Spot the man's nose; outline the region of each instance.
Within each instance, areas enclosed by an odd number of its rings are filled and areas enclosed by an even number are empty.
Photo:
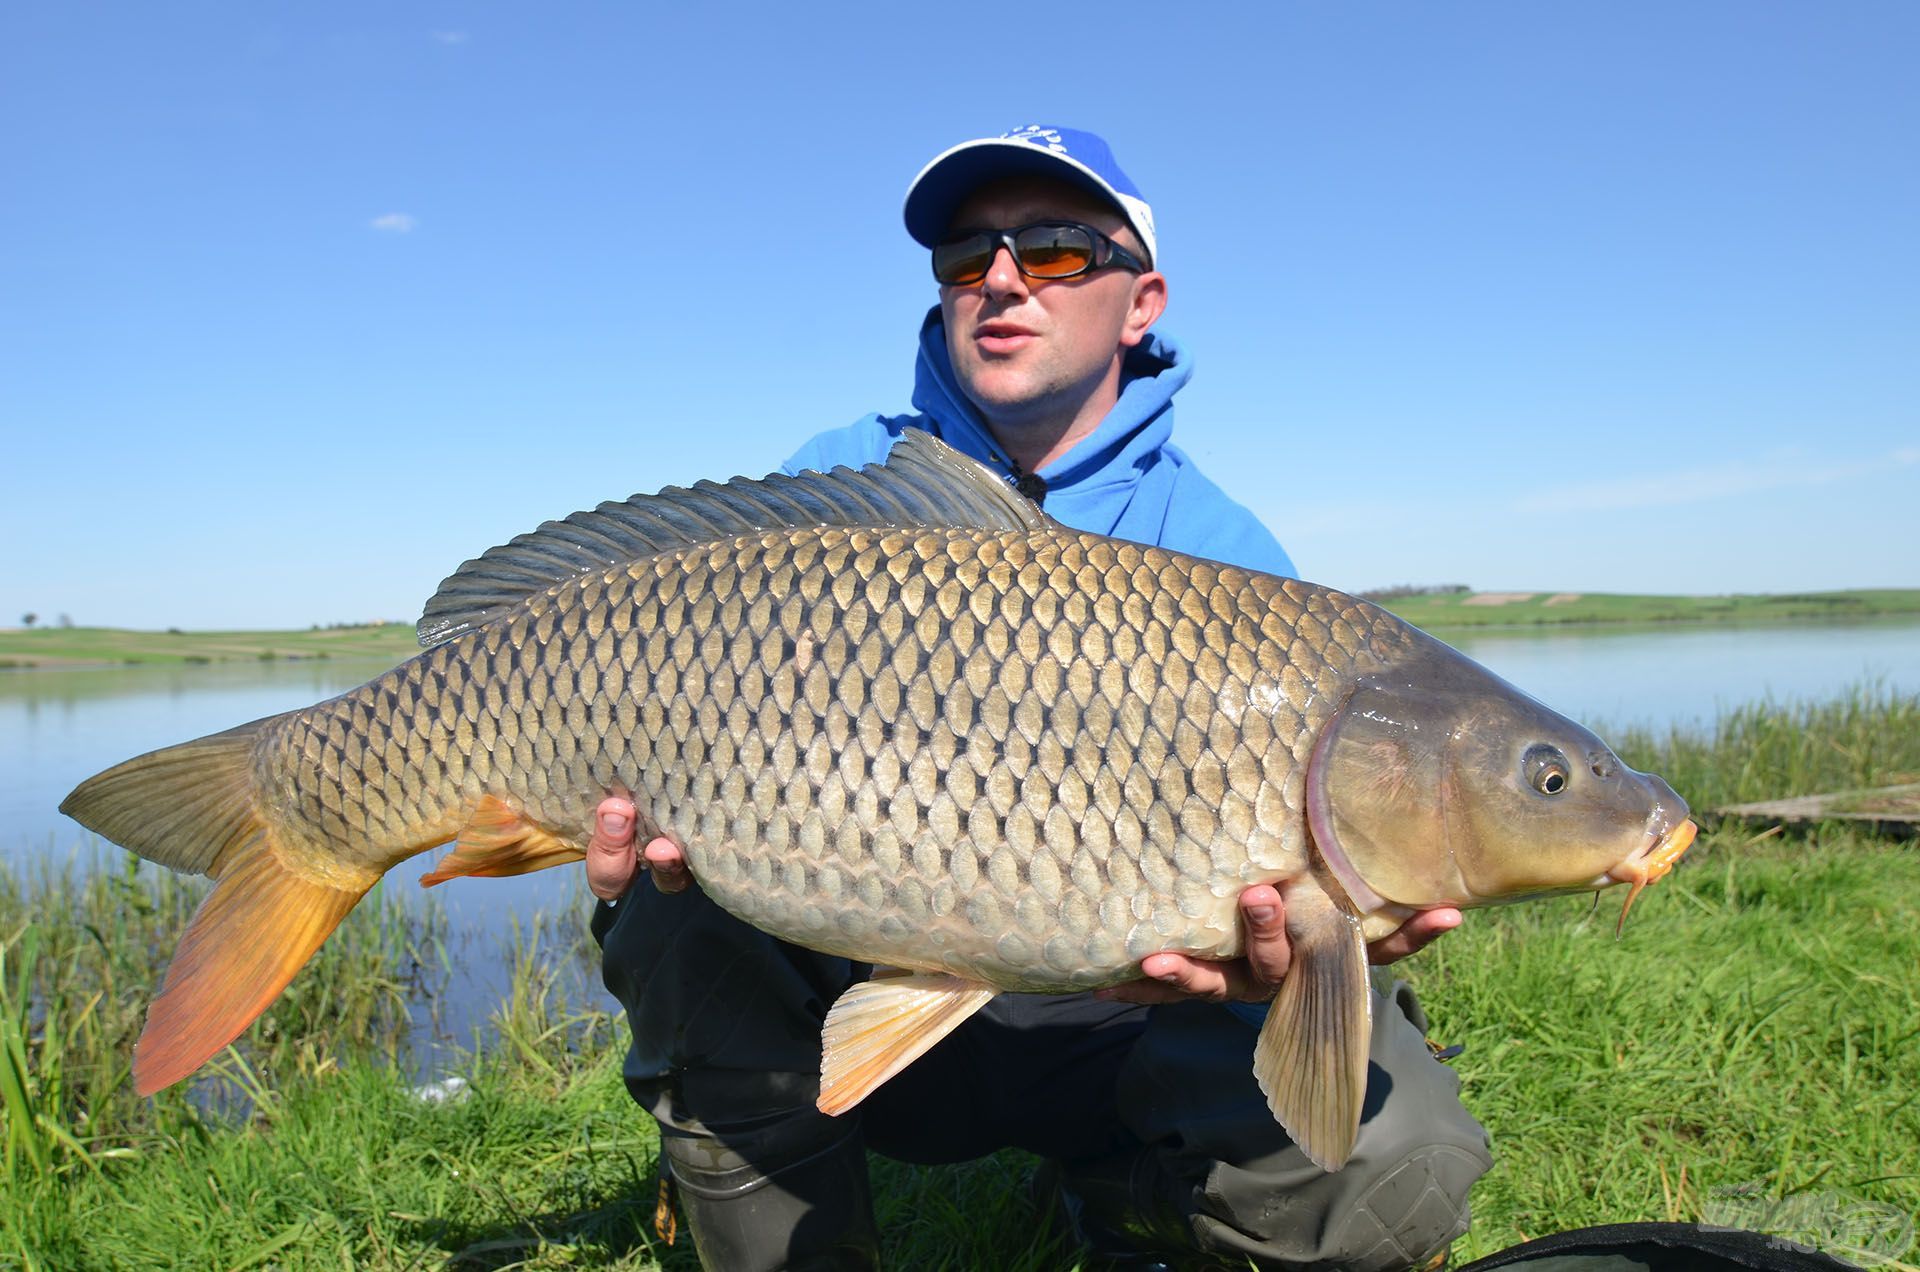
[[[996,298],[1022,299],[1028,292],[1027,280],[1020,270],[1011,250],[1002,243],[996,250],[986,275],[981,284],[985,295]]]

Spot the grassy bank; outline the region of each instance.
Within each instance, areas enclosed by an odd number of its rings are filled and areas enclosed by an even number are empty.
[[[580,952],[578,915],[524,948],[485,1051],[465,1063],[472,1096],[446,1105],[422,1102],[388,1058],[398,1006],[439,960],[434,932],[392,907],[364,907],[238,1050],[227,1053],[214,1087],[141,1101],[127,1092],[126,1060],[140,1011],[192,903],[190,890],[150,869],[82,881],[58,872],[0,882],[0,1138],[0,1267],[694,1267],[686,1236],[670,1250],[652,1238],[655,1139],[617,1077],[624,1028],[601,1011],[562,1003],[553,969]],[[1498,1163],[1475,1191],[1475,1228],[1457,1253],[1479,1255],[1535,1235],[1602,1221],[1755,1217],[1772,1201],[1805,1202],[1796,1215],[1920,1210],[1920,851],[1831,826],[1803,838],[1710,831],[1677,873],[1641,898],[1621,940],[1613,939],[1616,893],[1595,912],[1580,898],[1485,911],[1400,970],[1419,986],[1440,1040],[1467,1047],[1454,1063],[1470,1107],[1491,1131]],[[1862,695],[1823,707],[1732,712],[1712,736],[1632,736],[1622,746],[1632,764],[1661,771],[1698,804],[1915,779],[1920,770],[1920,699]],[[953,1169],[875,1165],[890,1267],[1067,1268],[1073,1256],[1043,1240],[1020,1192],[1030,1161],[1012,1153]]]
[[[1920,616],[1920,589],[1882,589],[1814,593],[1684,596],[1554,592],[1452,592],[1382,597],[1378,602],[1397,615],[1421,628],[1443,632],[1467,628],[1596,624],[1757,624]]]
[[[420,651],[412,626],[400,622],[286,631],[159,632],[97,627],[44,628],[0,630],[0,667],[119,665],[172,665],[283,659],[382,659],[395,663]]]

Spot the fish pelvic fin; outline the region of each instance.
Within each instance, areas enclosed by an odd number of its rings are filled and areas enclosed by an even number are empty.
[[[134,1053],[133,1072],[137,1092],[147,1096],[185,1078],[245,1030],[293,978],[378,878],[378,872],[365,871],[363,882],[346,873],[326,882],[306,877],[285,867],[270,832],[263,829],[234,855],[209,896],[200,905],[167,970],[161,992],[151,1005]]]
[[[455,849],[437,863],[434,870],[420,878],[421,887],[431,887],[456,877],[510,877],[582,860],[586,854],[585,848],[537,826],[506,801],[490,794],[480,798],[460,832]]]
[[[998,994],[996,988],[948,974],[910,972],[867,981],[848,988],[831,1007],[823,1025],[821,1083],[817,1107],[831,1116],[846,1112],[951,1032]]]
[[[1346,1163],[1357,1137],[1365,1094],[1371,1036],[1371,1002],[1364,940],[1358,916],[1341,907],[1317,882],[1300,878],[1285,888],[1286,925],[1292,946],[1292,963],[1254,1045],[1254,1074],[1273,1114],[1309,1159],[1326,1171],[1336,1171]]]

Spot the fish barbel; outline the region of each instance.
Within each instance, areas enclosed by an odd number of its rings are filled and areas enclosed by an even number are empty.
[[[183,938],[136,1048],[133,1073],[143,1094],[185,1078],[258,1016],[384,871],[416,853],[457,840],[427,880],[522,873],[582,858],[601,798],[631,792],[642,836],[675,839],[713,900],[752,925],[803,946],[901,970],[847,990],[824,1024],[821,1108],[843,1112],[1003,990],[1065,992],[1137,978],[1140,958],[1163,949],[1223,960],[1242,952],[1237,896],[1256,882],[1282,888],[1294,961],[1255,1044],[1254,1069],[1277,1117],[1313,1160],[1337,1170],[1357,1134],[1371,1028],[1365,944],[1418,911],[1657,879],[1693,838],[1685,806],[1661,780],[1629,770],[1598,739],[1382,609],[1336,591],[1061,527],[975,462],[909,430],[883,466],[674,489],[573,515],[471,560],[443,584],[419,625],[425,652],[362,687],[312,706],[138,757],[83,782],[61,807],[90,828],[156,862],[217,880]]]

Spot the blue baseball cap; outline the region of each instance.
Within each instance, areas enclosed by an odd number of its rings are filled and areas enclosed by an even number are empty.
[[[1030,124],[997,136],[963,142],[939,154],[920,171],[907,191],[903,212],[908,233],[923,246],[933,247],[948,228],[955,209],[980,185],[999,176],[1038,174],[1065,179],[1112,203],[1143,242],[1150,265],[1158,256],[1152,211],[1134,184],[1118,166],[1107,143],[1094,134],[1079,130]]]

